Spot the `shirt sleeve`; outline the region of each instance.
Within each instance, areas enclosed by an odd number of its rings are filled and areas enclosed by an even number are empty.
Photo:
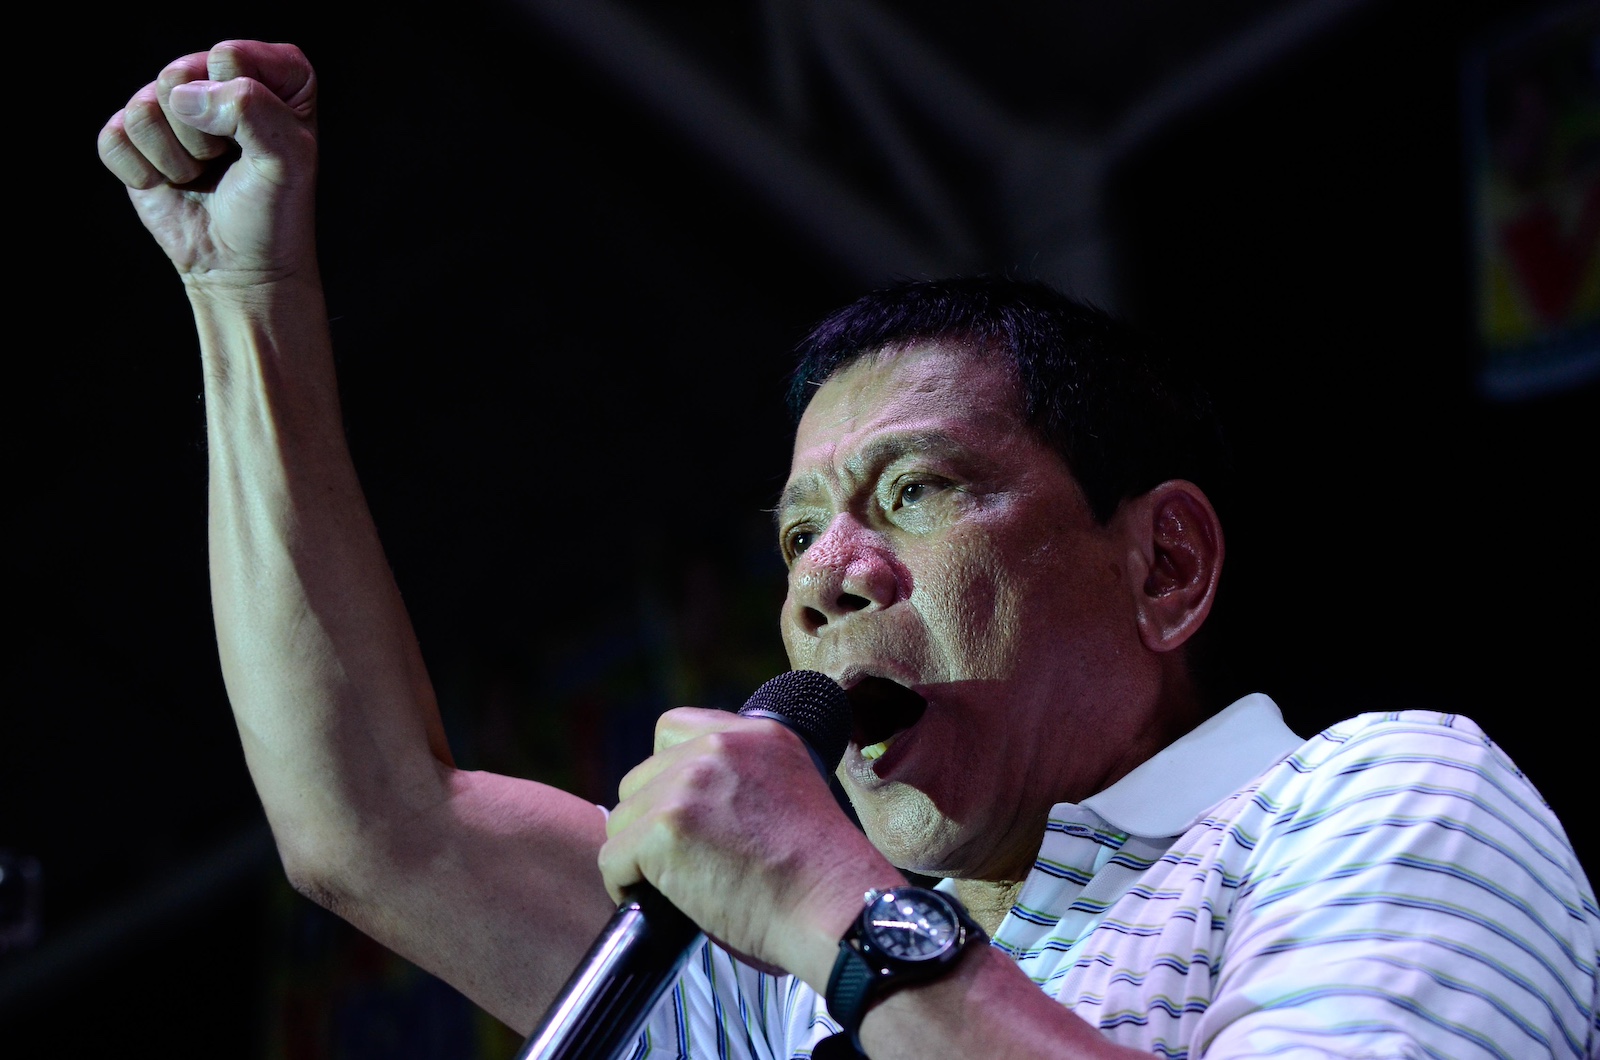
[[[1558,822],[1519,770],[1470,722],[1456,716],[1406,713],[1331,728],[1314,751],[1295,756],[1293,777],[1277,790],[1256,795],[1277,802],[1260,835],[1234,837],[1255,847],[1239,880],[1210,1005],[1194,1041],[1206,1057],[1596,1057],[1596,969],[1600,919],[1592,891]]]

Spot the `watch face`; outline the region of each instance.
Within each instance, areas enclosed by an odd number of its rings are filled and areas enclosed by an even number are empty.
[[[872,945],[887,955],[910,961],[928,960],[955,945],[960,933],[960,926],[950,907],[936,896],[930,897],[924,892],[907,893],[891,891],[880,896],[867,910],[865,934]]]

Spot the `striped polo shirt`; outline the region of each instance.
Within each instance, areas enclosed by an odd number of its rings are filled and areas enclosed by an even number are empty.
[[[1240,700],[1090,799],[1053,807],[1036,864],[991,943],[1009,954],[1035,983],[1120,1044],[1166,1057],[1378,1058],[1600,1056],[1596,967],[1600,925],[1594,894],[1558,822],[1526,779],[1475,724],[1461,716],[1419,711],[1362,715],[1304,742],[1287,729],[1272,701],[1259,693]],[[635,1057],[809,1058],[813,1044],[837,1029],[819,995],[795,978],[763,976],[708,944],[652,1018]]]

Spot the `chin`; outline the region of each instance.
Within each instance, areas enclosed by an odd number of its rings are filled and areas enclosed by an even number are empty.
[[[939,813],[931,799],[920,791],[902,786],[891,792],[879,792],[867,798],[852,796],[858,816],[870,841],[896,868],[931,876],[952,876],[961,872],[959,852],[964,843],[961,826]]]

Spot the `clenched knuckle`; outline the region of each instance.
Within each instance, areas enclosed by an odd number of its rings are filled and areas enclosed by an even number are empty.
[[[129,136],[137,137],[153,129],[161,119],[161,112],[159,104],[152,92],[146,90],[139,93],[130,99],[123,112],[122,124]]]
[[[713,746],[707,752],[687,761],[683,766],[682,779],[685,786],[694,791],[708,791],[719,785],[726,772],[723,762],[723,755]],[[721,743],[720,739],[712,742]]]
[[[240,118],[247,119],[259,110],[265,101],[263,97],[268,94],[265,88],[259,82],[248,79],[240,79],[232,85],[233,90],[230,96],[230,103]]]
[[[168,90],[191,79],[192,75],[190,66],[186,60],[177,60],[165,67],[156,78],[155,84],[162,90]]]
[[[665,803],[654,819],[654,824],[661,837],[671,844],[676,845],[697,833],[704,815],[702,808],[696,800],[684,796]]]
[[[123,112],[119,112],[111,118],[102,129],[97,138],[97,148],[102,158],[108,158],[111,154],[120,150],[126,145],[126,135],[123,125]]]

